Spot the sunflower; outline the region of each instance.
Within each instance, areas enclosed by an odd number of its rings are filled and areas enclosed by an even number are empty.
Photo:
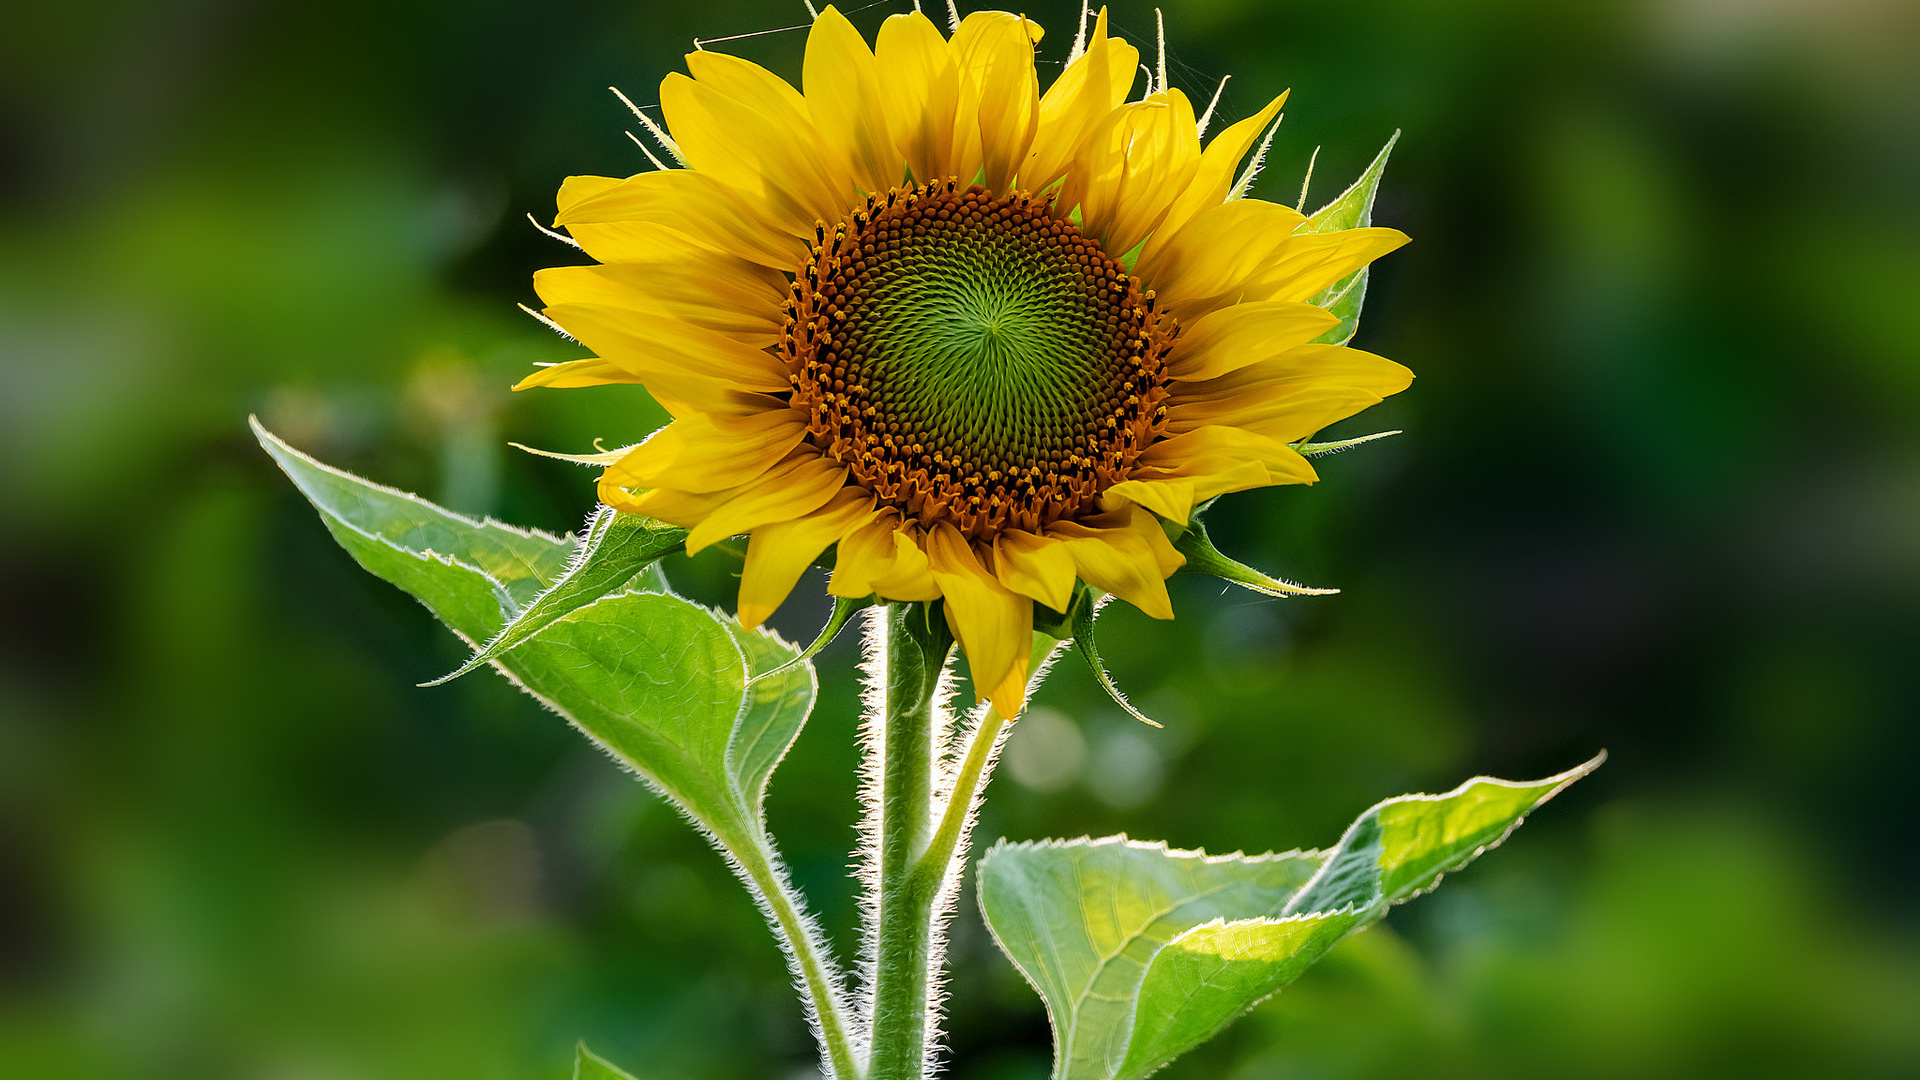
[[[1010,718],[1024,706],[1035,603],[1064,613],[1078,581],[1171,619],[1165,579],[1184,562],[1169,540],[1204,502],[1226,492],[1317,479],[1293,444],[1409,385],[1407,369],[1361,350],[1314,342],[1340,321],[1307,300],[1407,239],[1381,227],[1316,234],[1294,208],[1244,196],[1240,162],[1279,113],[1285,94],[1207,142],[1188,97],[1149,75],[1143,97],[1128,101],[1140,55],[1098,16],[1049,90],[1040,94],[1034,55],[1042,30],[1022,15],[971,13],[946,36],[919,12],[887,18],[872,48],[836,9],[826,8],[809,30],[801,91],[752,62],[703,48],[660,85],[661,143],[679,164],[627,178],[570,177],[559,190],[557,222],[597,264],[541,270],[534,279],[547,318],[597,355],[544,368],[517,387],[641,383],[674,419],[641,444],[596,458],[604,503],[688,528],[688,552],[747,533],[738,617],[755,627],[784,601],[806,567],[833,546],[832,595],[942,603],[980,694]]]

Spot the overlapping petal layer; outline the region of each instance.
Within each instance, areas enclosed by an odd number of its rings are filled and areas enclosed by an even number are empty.
[[[535,278],[547,316],[597,355],[537,371],[521,387],[642,383],[675,418],[604,469],[602,500],[690,528],[689,550],[748,533],[739,604],[741,621],[753,627],[779,606],[814,559],[834,548],[833,595],[943,603],[980,694],[1009,716],[1024,705],[1034,603],[1064,612],[1080,580],[1161,619],[1173,616],[1164,581],[1183,561],[1168,540],[1199,503],[1230,490],[1315,480],[1311,466],[1288,445],[1407,386],[1406,368],[1356,349],[1312,343],[1339,323],[1308,300],[1406,240],[1390,228],[1315,233],[1295,209],[1230,194],[1246,153],[1275,120],[1285,95],[1203,144],[1190,101],[1166,86],[1130,102],[1139,51],[1109,33],[1105,11],[1043,97],[1035,70],[1040,28],[1018,14],[974,12],[948,37],[919,12],[888,17],[871,46],[837,10],[826,8],[810,30],[800,90],[747,60],[701,50],[661,85],[660,102],[681,167],[626,178],[573,177],[561,188],[557,221],[599,265],[547,269]],[[970,536],[935,510],[880,499],[814,440],[820,417],[796,405],[794,360],[828,328],[799,318],[839,319],[838,300],[822,290],[815,244],[852,225],[896,188],[951,180],[999,199],[1023,192],[1049,200],[1048,211],[1129,267],[1170,345],[1164,351],[1164,401],[1149,445],[1129,451],[1088,512],[1029,529]],[[830,384],[815,397],[857,390]]]

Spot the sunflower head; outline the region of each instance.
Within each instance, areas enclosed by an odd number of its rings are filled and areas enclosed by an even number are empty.
[[[701,49],[660,86],[664,128],[641,116],[677,164],[623,179],[573,177],[561,188],[557,222],[596,263],[537,274],[546,317],[596,354],[543,369],[520,386],[643,383],[674,421],[642,443],[600,458],[602,501],[687,528],[690,552],[739,533],[750,535],[738,602],[741,621],[756,626],[784,600],[807,565],[833,547],[831,592],[841,598],[940,602],[981,694],[1009,717],[1023,706],[1036,604],[1044,626],[1059,626],[1091,589],[1121,597],[1157,618],[1172,617],[1164,580],[1188,559],[1217,560],[1193,516],[1195,506],[1229,491],[1316,479],[1298,446],[1318,430],[1404,388],[1412,376],[1396,363],[1320,339],[1341,323],[1312,299],[1406,239],[1392,229],[1317,230],[1295,209],[1245,196],[1243,158],[1275,120],[1285,95],[1208,141],[1185,95],[1152,79],[1133,100],[1139,52],[1108,32],[1105,11],[1077,36],[1063,72],[1042,95],[1034,61],[1041,30],[1021,15],[975,12],[946,35],[919,12],[887,18],[872,46],[832,7],[809,31],[801,89],[743,59]]]

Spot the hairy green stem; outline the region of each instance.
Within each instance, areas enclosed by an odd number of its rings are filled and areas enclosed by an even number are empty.
[[[930,880],[936,889],[948,873],[970,825],[974,804],[979,795],[1001,733],[1007,722],[990,704],[983,712],[979,723],[970,735],[968,749],[960,765],[949,801],[943,810],[941,820],[916,868],[917,876]]]
[[[877,878],[879,887],[869,1016],[872,1022],[868,1080],[921,1080],[925,1073],[934,972],[938,961],[938,931],[934,909],[940,883],[915,872],[934,832],[937,687],[951,643],[942,616],[924,604],[890,604],[885,614],[886,658],[882,725],[879,733]]]
[[[817,1023],[824,1056],[835,1080],[861,1080],[863,1074],[850,1036],[842,988],[826,957],[827,951],[814,924],[803,915],[785,874],[779,870],[770,854],[770,843],[764,841],[743,846],[736,854],[745,877],[762,898],[783,941],[796,964],[805,997]]]

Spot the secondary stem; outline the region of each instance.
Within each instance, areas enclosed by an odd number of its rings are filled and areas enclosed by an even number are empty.
[[[798,966],[807,1001],[816,1019],[824,1052],[836,1080],[859,1080],[862,1075],[848,1032],[846,1010],[839,983],[825,959],[826,951],[813,924],[805,918],[785,876],[766,854],[766,846],[750,845],[736,854],[749,881],[761,895]]]
[[[970,737],[968,748],[955,779],[953,791],[931,840],[917,867],[919,876],[932,878],[936,884],[945,877],[971,823],[972,810],[1006,721],[993,706],[988,706]]]

